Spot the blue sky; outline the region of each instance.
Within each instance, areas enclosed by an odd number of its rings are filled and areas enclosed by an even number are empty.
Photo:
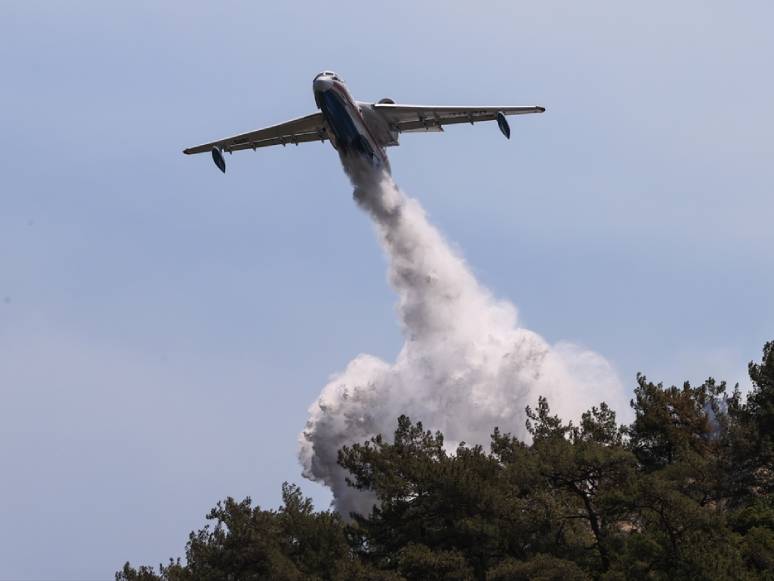
[[[223,177],[206,157],[183,157],[181,148],[314,111],[311,80],[320,69],[337,70],[358,99],[435,104],[542,104],[546,114],[512,119],[512,140],[505,141],[494,125],[452,127],[445,134],[405,135],[390,155],[396,182],[425,205],[432,220],[465,256],[483,283],[518,306],[523,322],[550,340],[572,340],[607,357],[630,386],[637,370],[669,383],[715,377],[746,383],[745,366],[774,335],[774,141],[771,6],[766,2],[592,3],[458,2],[380,3],[131,2],[0,1],[0,48],[4,54],[0,103],[0,530],[0,579],[108,579],[123,562],[155,563],[182,552],[187,532],[202,525],[207,509],[222,497],[251,495],[261,506],[276,506],[282,480],[301,482],[296,443],[311,404],[329,376],[362,351],[392,360],[401,343],[382,257],[368,220],[355,206],[335,152],[325,143],[229,156],[229,173]],[[319,487],[303,481],[304,488],[323,507],[330,497]]]

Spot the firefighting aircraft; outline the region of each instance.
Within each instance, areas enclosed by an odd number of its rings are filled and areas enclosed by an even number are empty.
[[[444,125],[496,120],[500,130],[506,138],[510,139],[510,128],[505,116],[545,112],[543,106],[431,106],[398,104],[388,97],[374,103],[355,101],[341,78],[331,70],[317,74],[313,81],[314,97],[319,111],[290,121],[193,147],[184,150],[185,154],[211,153],[215,165],[225,174],[226,166],[223,153],[263,147],[328,140],[339,153],[346,169],[349,164],[366,162],[369,166],[390,171],[389,161],[383,148],[398,145],[398,134],[409,132],[441,132]]]

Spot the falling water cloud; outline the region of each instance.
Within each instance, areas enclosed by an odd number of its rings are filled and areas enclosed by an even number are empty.
[[[526,438],[524,407],[535,404],[539,395],[547,396],[553,411],[566,418],[573,418],[589,407],[605,400],[617,409],[626,401],[623,387],[612,366],[600,355],[564,341],[552,346],[538,334],[521,326],[513,303],[497,299],[478,282],[461,256],[454,252],[438,230],[430,224],[420,203],[401,192],[387,174],[378,171],[350,175],[356,186],[355,199],[374,221],[376,232],[389,263],[389,282],[398,295],[397,311],[405,342],[393,364],[367,354],[357,355],[342,372],[334,374],[310,409],[308,422],[300,437],[300,457],[305,477],[323,483],[332,490],[334,507],[345,516],[352,512],[367,513],[375,500],[345,483],[346,472],[337,464],[337,452],[342,446],[363,441],[378,434],[392,435],[399,415],[406,414],[429,429],[442,431],[450,447],[462,442],[487,445],[493,426]]]

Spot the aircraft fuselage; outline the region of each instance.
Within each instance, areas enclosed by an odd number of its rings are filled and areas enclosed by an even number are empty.
[[[397,144],[396,137],[381,116],[370,111],[366,103],[360,104],[353,99],[345,84],[334,73],[322,73],[313,80],[314,97],[318,107],[321,111],[324,119],[327,135],[332,145],[338,152],[344,164],[352,169],[357,169],[352,166],[366,164],[376,168],[382,168],[389,173],[391,168],[383,145]]]

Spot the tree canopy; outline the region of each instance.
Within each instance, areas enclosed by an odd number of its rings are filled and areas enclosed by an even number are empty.
[[[283,505],[275,511],[253,507],[250,499],[221,501],[206,517],[212,523],[189,535],[184,557],[155,568],[127,564],[116,575],[116,581],[260,580],[561,580],[774,579],[774,502],[769,494],[774,486],[774,341],[765,345],[761,362],[748,365],[752,388],[746,396],[710,378],[699,386],[665,387],[639,374],[631,403],[635,418],[629,426],[618,425],[615,412],[603,402],[583,414],[577,426],[552,414],[544,397],[526,410],[529,443],[493,427],[489,449],[462,443],[452,452],[445,446],[442,433],[427,431],[421,423],[401,415],[391,439],[380,435],[339,451],[339,464],[349,472],[349,485],[372,493],[378,501],[370,513],[345,520],[332,511],[317,511],[296,485],[283,484]]]

